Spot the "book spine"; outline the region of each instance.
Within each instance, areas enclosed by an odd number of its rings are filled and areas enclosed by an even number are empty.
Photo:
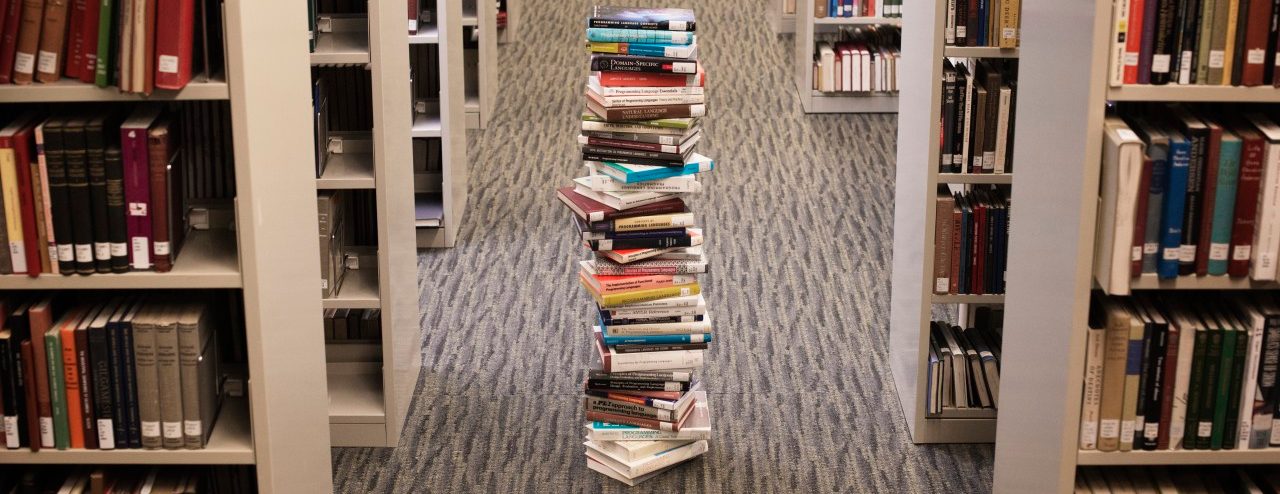
[[[111,271],[116,272],[126,272],[130,269],[127,226],[127,214],[124,190],[124,173],[120,150],[113,147],[106,150],[104,157],[106,179],[105,184],[107,221]]]
[[[98,32],[101,12],[99,0],[85,0],[84,19],[82,25],[82,36],[83,44],[82,67],[78,78],[82,83],[93,84],[95,80],[98,45]]]
[[[1258,86],[1264,84],[1264,71],[1270,26],[1272,18],[1272,0],[1252,0],[1250,4],[1244,40],[1244,44],[1241,48],[1243,63],[1240,84],[1246,86]]]
[[[4,11],[0,18],[4,20],[0,27],[0,84],[7,84],[12,82],[13,66],[23,4],[22,0],[9,0],[4,6]]]
[[[5,231],[8,242],[5,247],[7,251],[8,263],[13,273],[20,274],[27,272],[25,246],[23,239],[22,210],[17,179],[17,171],[18,167],[15,150],[0,148],[0,190],[3,194],[3,214],[5,218]]]
[[[41,273],[53,273],[57,271],[57,255],[50,214],[47,184],[46,162],[44,152],[44,142],[41,130],[43,125],[35,127],[35,144],[34,153],[29,162],[29,171],[31,179],[31,190],[37,230],[37,247]]]
[[[1219,329],[1208,330],[1209,336],[1205,353],[1201,380],[1200,398],[1198,414],[1199,418],[1195,431],[1196,449],[1211,449],[1212,435],[1214,424],[1215,408],[1224,344],[1224,332]]]
[[[664,410],[628,402],[618,401],[588,395],[584,400],[585,410],[590,411],[620,415],[645,419],[651,419],[670,422],[675,422],[678,418],[673,410]]]
[[[1266,324],[1260,351],[1259,366],[1256,381],[1255,399],[1252,405],[1253,416],[1248,448],[1253,449],[1266,449],[1273,439],[1273,426],[1277,397],[1277,377],[1280,372],[1280,317],[1270,316],[1266,318]]]
[[[1188,373],[1188,387],[1181,449],[1197,449],[1199,441],[1200,408],[1203,400],[1205,363],[1209,337],[1208,330],[1196,330],[1192,339],[1194,343],[1191,355],[1192,356],[1190,369]]]
[[[599,96],[605,107],[633,106],[664,105],[701,104],[705,103],[706,97],[701,94],[665,94],[663,95],[633,95],[611,96]],[[689,89],[683,87],[677,89]]]
[[[712,341],[713,337],[712,333],[695,333],[693,334],[659,334],[637,335],[611,335],[607,334],[604,337],[605,344],[610,346],[617,345],[650,345],[673,344],[708,343]]]
[[[86,155],[88,182],[88,190],[91,206],[88,211],[91,222],[94,269],[100,273],[108,273],[113,271],[111,264],[112,259],[109,227],[106,166],[105,161],[105,150],[100,148],[86,150]],[[104,129],[94,129],[90,132],[99,133]]]
[[[1192,129],[1187,133],[1189,144],[1189,154],[1181,240],[1181,247],[1179,251],[1178,268],[1179,275],[1189,275],[1194,273],[1198,242],[1200,238],[1200,225],[1204,210],[1202,201],[1207,149],[1207,128],[1203,131]]]
[[[24,371],[21,361],[20,348],[15,348],[18,342],[10,337],[0,338],[0,431],[4,432],[3,442],[6,449],[16,449],[20,448],[25,438],[25,431],[19,426],[21,413],[24,407],[23,398],[23,387]]]
[[[84,449],[86,446],[85,442],[81,404],[81,379],[78,369],[79,369],[74,328],[69,326],[60,330],[60,335],[62,372],[65,385],[65,399],[66,417],[68,432],[69,448]]]
[[[89,355],[92,371],[94,416],[99,449],[108,450],[115,449],[115,426],[114,385],[113,380],[114,374],[111,362],[109,337],[106,330],[102,328],[93,328],[88,331]]]
[[[1204,164],[1204,182],[1196,259],[1194,272],[1198,275],[1205,275],[1209,273],[1211,264],[1225,271],[1227,252],[1229,248],[1229,231],[1219,232],[1215,227],[1229,226],[1234,204],[1234,196],[1238,169],[1230,169],[1223,161],[1223,143],[1220,130],[1215,127],[1211,132]],[[1226,243],[1220,243],[1216,236],[1220,233],[1227,235]],[[1224,219],[1228,225],[1219,225]]]
[[[1195,69],[1191,79],[1194,84],[1207,84],[1209,79],[1210,48],[1212,44],[1212,30],[1214,23],[1213,17],[1218,0],[1200,0],[1199,13],[1196,24],[1196,36]]]
[[[587,41],[600,42],[634,42],[687,45],[694,42],[695,37],[693,33],[676,31],[620,29],[610,28],[587,28]]]
[[[1227,386],[1225,404],[1218,405],[1225,407],[1225,416],[1222,425],[1222,449],[1235,449],[1238,445],[1239,420],[1244,371],[1247,364],[1249,345],[1248,334],[1242,329],[1235,331],[1234,352],[1231,362],[1231,373],[1226,377]]]
[[[107,87],[115,82],[114,68],[118,60],[111,56],[115,51],[115,21],[117,9],[114,0],[100,0],[99,7],[99,19],[97,49],[94,77],[94,83],[99,87]]]
[[[66,77],[78,80],[83,70],[84,45],[83,38],[84,32],[83,28],[87,0],[72,0],[69,8],[70,14],[66,44],[66,54],[63,71]]]
[[[700,237],[693,237],[687,235],[679,237],[665,237],[622,239],[608,239],[588,241],[592,251],[599,251],[630,249],[658,249],[674,247],[686,247],[700,245]],[[612,288],[605,291],[612,291]]]
[[[172,19],[174,22],[157,22],[155,29],[155,72],[154,81],[155,87],[173,90],[182,89],[190,81],[193,51],[195,7],[195,0],[158,0],[156,15],[158,19]]]
[[[1242,343],[1244,353],[1242,371],[1236,386],[1239,391],[1238,401],[1233,405],[1234,415],[1237,419],[1237,427],[1233,444],[1238,449],[1248,449],[1252,432],[1253,410],[1257,391],[1256,381],[1261,365],[1261,354],[1266,325],[1266,317],[1253,317],[1248,321],[1247,330],[1247,343]]]
[[[619,427],[611,427],[607,429],[594,429],[595,424],[603,425],[603,422],[596,422],[588,434],[591,441],[612,441],[661,440],[699,440],[710,439],[710,431],[702,431],[694,432],[687,429],[680,432],[666,432],[648,429],[625,426]]]
[[[1255,232],[1258,209],[1258,202],[1264,165],[1263,160],[1265,143],[1260,139],[1245,139],[1241,148],[1238,183],[1234,211],[1234,220],[1231,232],[1231,255],[1227,272],[1231,277],[1243,277],[1249,274],[1252,255],[1252,246]]]
[[[107,330],[107,342],[109,349],[112,378],[110,382],[112,386],[111,391],[112,399],[108,402],[113,406],[112,423],[116,445],[120,448],[131,448],[134,438],[130,438],[128,405],[126,396],[129,388],[129,376],[126,372],[125,355],[133,353],[131,347],[126,347],[121,324],[117,323],[110,323]],[[140,446],[140,436],[137,440]]]
[[[694,61],[681,61],[677,59],[670,59],[629,55],[593,54],[590,59],[590,70],[599,71],[633,72],[683,74],[696,74],[698,69],[698,63]]]
[[[49,331],[42,335],[33,335],[33,337],[43,337],[44,343],[45,359],[48,373],[49,399],[53,429],[54,447],[60,450],[67,450],[70,445],[65,383],[63,374],[64,366],[62,360],[62,348],[59,334],[55,331]]]
[[[20,23],[17,36],[16,51],[13,62],[13,73],[11,82],[15,84],[30,84],[33,80],[36,67],[37,52],[39,47],[41,26],[43,22],[44,0],[21,0],[22,6]]]
[[[1105,343],[1105,328],[1092,328],[1087,332],[1086,349],[1086,357],[1079,444],[1081,450],[1097,450],[1099,417],[1103,382],[1103,371]]]
[[[20,344],[21,359],[23,368],[23,387],[25,391],[25,415],[27,427],[28,446],[33,451],[38,451],[43,447],[45,434],[42,421],[38,420],[39,416],[37,389],[38,385],[35,379],[36,371],[35,352],[31,339],[25,339]]]
[[[1158,448],[1160,430],[1163,425],[1161,420],[1163,415],[1162,401],[1164,396],[1164,379],[1165,361],[1168,342],[1168,330],[1167,325],[1159,324],[1152,330],[1148,359],[1144,364],[1147,377],[1146,382],[1143,429],[1141,433],[1141,450],[1154,450]]]
[[[1181,256],[1181,241],[1183,234],[1182,227],[1185,210],[1186,194],[1177,192],[1187,190],[1190,156],[1190,143],[1185,140],[1177,140],[1170,143],[1169,169],[1162,218],[1160,249],[1161,253],[1158,265],[1159,278],[1174,278],[1178,276]]]
[[[37,176],[32,175],[32,164],[36,163],[38,168],[38,158],[30,147],[30,133],[21,133],[15,147],[15,161],[18,184],[18,198],[22,232],[24,265],[29,276],[36,277],[43,272],[42,259],[46,256],[47,250],[41,248],[41,236],[37,216],[36,187],[39,181]]]
[[[132,269],[145,270],[152,268],[151,225],[152,221],[149,184],[150,172],[148,164],[149,155],[145,129],[129,128],[121,128],[122,159],[124,166],[124,188],[126,207],[128,214],[126,225]]]
[[[617,373],[609,373],[598,370],[590,370],[588,376],[588,380],[603,381],[631,381],[652,382],[656,381],[661,382],[674,382],[677,387],[681,390],[685,389],[681,383],[686,383],[692,381],[692,372],[686,371],[648,371]],[[670,386],[664,386],[663,390],[671,390],[666,388]]]
[[[1131,1],[1141,1],[1139,0],[1117,0],[1113,2],[1112,23],[1112,45],[1110,59],[1110,69],[1109,82],[1111,86],[1119,86],[1124,84],[1126,66],[1125,62],[1127,45],[1126,38],[1130,25],[1134,24],[1130,19],[1130,7]]]
[[[67,0],[45,0],[44,16],[40,33],[40,41],[37,53],[36,73],[35,78],[41,82],[49,83],[56,82],[61,78],[64,61],[61,59],[65,46],[69,6]]]
[[[623,292],[634,290],[662,288],[668,288],[674,286],[684,285],[696,282],[696,277],[684,275],[677,276],[654,275],[638,275],[633,277],[619,278],[609,278],[603,279],[595,278],[600,287],[599,293]]]
[[[182,449],[185,445],[182,426],[181,377],[177,326],[172,324],[157,324],[154,329],[156,342],[155,353],[158,381],[160,411],[163,445],[165,449]]]
[[[1228,405],[1236,352],[1236,342],[1239,336],[1238,332],[1233,329],[1227,328],[1222,331],[1221,355],[1218,365],[1214,387],[1212,413],[1212,426],[1209,449],[1215,450],[1222,449],[1225,434],[1228,411]]]
[[[635,30],[657,30],[693,32],[696,28],[696,22],[692,21],[664,20],[651,21],[647,20],[636,20],[593,18],[588,19],[588,27],[593,28],[605,28]]]
[[[66,176],[66,186],[68,202],[68,214],[70,218],[70,235],[68,239],[74,247],[74,260],[76,273],[87,274],[95,272],[93,245],[92,204],[90,193],[86,149],[77,145],[68,145],[65,150]],[[79,135],[84,129],[74,131]],[[83,137],[78,137],[79,142],[83,143]],[[72,144],[76,141],[69,140],[66,144]]]
[[[1179,399],[1175,394],[1178,359],[1180,344],[1181,331],[1175,324],[1169,324],[1166,330],[1163,365],[1158,370],[1160,376],[1158,404],[1159,412],[1156,449],[1163,450],[1170,449],[1170,433],[1173,423],[1173,403]]]
[[[94,401],[94,397],[97,388],[94,379],[94,370],[90,353],[90,347],[88,331],[86,328],[75,329],[75,335],[77,371],[80,378],[80,401],[79,405],[82,421],[80,425],[82,432],[86,449],[98,449],[98,434],[95,416],[96,409]]]
[[[612,121],[624,121],[647,120],[663,118],[683,118],[700,117],[705,114],[705,104],[691,104],[689,105],[659,105],[636,107],[603,108],[599,114],[607,120]]]
[[[201,404],[200,381],[201,333],[199,324],[179,324],[177,328],[180,375],[179,389],[182,408],[184,447],[188,449],[200,449],[204,443],[203,426],[200,412]]]
[[[678,425],[669,421],[662,421],[657,419],[636,417],[603,412],[594,410],[586,410],[585,415],[586,420],[591,421],[598,421],[625,425],[629,425],[643,428],[663,431],[678,432],[679,430]]]
[[[1135,431],[1140,429],[1137,412],[1141,387],[1142,363],[1145,348],[1144,341],[1144,325],[1130,321],[1127,336],[1127,343],[1119,442],[1119,451],[1131,451],[1134,445]]]
[[[672,87],[705,86],[705,73],[689,74],[672,74],[628,72],[600,72],[598,76],[600,84],[605,87]]]
[[[151,220],[150,224],[152,238],[151,253],[154,269],[158,272],[167,272],[172,269],[175,252],[170,230],[170,215],[175,213],[170,210],[169,197],[171,189],[174,185],[169,183],[170,177],[170,154],[169,133],[165,130],[153,129],[148,138],[149,170],[149,188],[151,209],[150,214]]]
[[[156,345],[155,324],[147,323],[134,323],[134,342],[133,347],[138,394],[137,396],[140,425],[140,439],[142,447],[148,449],[158,449],[163,448],[156,354]]]

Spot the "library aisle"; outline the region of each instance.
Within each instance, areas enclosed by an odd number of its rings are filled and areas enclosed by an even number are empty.
[[[791,39],[776,37],[760,19],[768,1],[743,2],[636,2],[644,5],[697,8],[701,59],[707,66],[711,113],[699,151],[717,159],[716,171],[705,178],[708,191],[691,199],[716,252],[707,282],[708,305],[717,308],[718,331],[703,375],[713,391],[715,436],[711,453],[646,483],[645,492],[726,491],[989,491],[993,450],[990,445],[911,446],[888,364],[889,290],[896,117],[889,115],[803,115],[793,87]],[[581,248],[565,240],[571,226],[552,191],[580,173],[579,147],[574,138],[582,105],[583,15],[594,2],[537,0],[522,5],[521,42],[501,45],[496,107],[487,129],[471,136],[470,202],[456,248],[419,251],[424,368],[398,449],[334,449],[333,460],[336,492],[569,492],[624,491],[625,485],[588,471],[581,453],[582,363],[593,359],[584,309],[589,303],[564,266],[582,257]]]

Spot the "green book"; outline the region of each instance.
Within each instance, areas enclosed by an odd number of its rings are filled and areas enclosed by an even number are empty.
[[[1216,374],[1216,383],[1213,395],[1213,413],[1210,449],[1215,450],[1221,449],[1226,421],[1229,394],[1238,333],[1232,326],[1220,323],[1222,327],[1221,353]]]
[[[1197,327],[1195,331],[1190,374],[1189,378],[1184,427],[1183,442],[1183,449],[1197,449],[1197,433],[1199,422],[1199,404],[1202,399],[1203,390],[1205,353],[1208,345],[1208,333],[1204,327]]]
[[[1223,338],[1223,332],[1214,322],[1206,321],[1210,326],[1208,332],[1208,339],[1203,361],[1203,369],[1200,377],[1201,381],[1201,387],[1199,407],[1199,418],[1195,429],[1196,441],[1196,449],[1209,449],[1211,445],[1216,389],[1222,352]]]
[[[108,87],[115,82],[115,61],[112,56],[115,52],[116,42],[115,20],[120,17],[116,11],[116,6],[114,0],[100,0],[97,50],[95,68],[95,84],[100,87]]]
[[[1248,326],[1237,323],[1235,347],[1228,387],[1222,449],[1236,449],[1238,443],[1239,423],[1242,390],[1246,363],[1248,359],[1249,345],[1249,335]]]
[[[63,374],[62,348],[60,335],[56,326],[44,334],[45,342],[45,350],[48,368],[50,399],[56,450],[65,450],[69,448],[69,432],[65,382]]]

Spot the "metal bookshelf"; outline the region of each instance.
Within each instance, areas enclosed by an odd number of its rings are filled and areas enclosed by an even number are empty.
[[[472,32],[478,42],[478,48],[472,53],[464,53],[463,59],[467,65],[473,64],[477,67],[473,73],[468,73],[464,79],[465,87],[465,121],[467,129],[482,129],[487,126],[493,109],[497,86],[497,52],[496,3],[492,0],[462,0],[462,26],[474,26]],[[454,38],[461,40],[466,31],[462,31]],[[456,67],[463,67],[461,63]]]
[[[1094,283],[1094,251],[1105,110],[1109,101],[1156,101],[1265,103],[1280,102],[1280,89],[1266,87],[1192,86],[1107,86],[1113,2],[1106,0],[1088,2],[1034,2],[1024,7],[1019,113],[1036,118],[1018,118],[1015,157],[1036,157],[1018,161],[1019,182],[1012,201],[1018,204],[1018,219],[1010,237],[1006,326],[1019,329],[1005,333],[1000,423],[998,427],[993,488],[997,492],[1072,492],[1079,465],[1151,465],[1280,464],[1280,449],[1203,451],[1199,450],[1105,452],[1077,450],[1090,293]],[[1147,275],[1133,281],[1133,290],[1228,290],[1277,289],[1280,285],[1225,277],[1193,277],[1161,281]]]
[[[815,32],[835,31],[841,26],[870,25],[902,25],[902,18],[847,17],[815,18],[812,5],[805,9],[802,1],[794,16],[795,36],[795,81],[797,94],[805,113],[896,113],[898,109],[898,93],[882,92],[850,93],[826,93],[813,90],[813,68]],[[905,57],[898,62],[903,65],[899,74],[908,74]],[[900,82],[900,87],[908,84],[905,80]]]
[[[413,138],[437,137],[441,139],[441,174],[419,174],[414,176],[412,181],[415,193],[438,193],[442,202],[443,218],[439,227],[416,227],[416,245],[420,248],[453,247],[456,243],[467,203],[468,187],[468,165],[466,135],[473,116],[478,119],[478,114],[468,114],[466,96],[469,89],[465,78],[463,40],[464,25],[478,25],[485,17],[476,17],[475,0],[436,0],[438,9],[435,33],[428,41],[419,36],[409,36],[409,44],[428,43],[437,45],[439,54],[438,74],[440,91],[436,113],[415,115],[408,133]],[[490,1],[479,0],[481,4],[489,4],[490,10],[497,11]],[[404,139],[402,145],[411,147],[411,140]],[[488,16],[492,24],[495,12]]]
[[[935,251],[935,192],[939,184],[1013,184],[1013,174],[939,173],[940,151],[938,147],[941,114],[943,59],[949,57],[1009,58],[1017,56],[1017,50],[1001,50],[997,48],[958,48],[945,46],[944,31],[946,0],[935,0],[930,2],[904,3],[904,13],[911,21],[904,26],[900,91],[903,96],[899,113],[895,207],[893,273],[890,336],[891,370],[912,440],[917,443],[963,443],[995,441],[997,411],[988,409],[963,409],[948,411],[939,416],[928,415],[926,404],[930,324],[936,304],[948,305],[951,310],[964,311],[967,305],[1003,305],[1007,297],[1002,294],[933,294],[933,263]]]
[[[180,91],[158,91],[149,97],[118,92],[65,80],[58,83],[0,87],[0,101],[7,103],[37,103],[163,100],[229,100],[237,193],[234,230],[195,231],[188,237],[171,273],[142,272],[80,276],[0,276],[0,290],[30,293],[37,290],[125,290],[214,288],[239,289],[244,301],[244,338],[248,360],[245,397],[226,397],[205,450],[0,450],[0,464],[157,465],[253,465],[259,490],[266,492],[331,492],[329,437],[313,433],[325,426],[323,383],[313,377],[324,372],[323,344],[310,328],[320,324],[320,304],[311,285],[296,281],[319,278],[318,250],[298,248],[298,238],[315,238],[315,225],[302,219],[316,215],[309,125],[279,125],[281,115],[309,113],[306,49],[306,11],[291,3],[227,0],[224,5],[227,76],[209,82],[195,81]]]

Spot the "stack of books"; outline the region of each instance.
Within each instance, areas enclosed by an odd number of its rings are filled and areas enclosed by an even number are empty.
[[[589,468],[632,486],[707,451],[711,428],[708,396],[696,374],[712,336],[711,322],[696,274],[707,272],[702,233],[682,196],[703,190],[696,174],[713,169],[714,161],[693,151],[703,136],[698,119],[704,114],[703,73],[697,60],[694,15],[691,10],[595,7],[589,17],[587,34],[592,70],[586,89],[587,102],[579,138],[587,171],[573,186],[558,189],[558,198],[571,210],[578,237],[593,255],[579,264],[579,280],[593,298],[593,338],[599,357],[585,384],[586,451]]]

